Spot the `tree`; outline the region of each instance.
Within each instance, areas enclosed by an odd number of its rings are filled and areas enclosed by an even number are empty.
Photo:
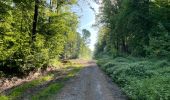
[[[78,58],[82,50],[78,47],[85,44],[80,34],[76,32],[78,24],[78,16],[71,11],[71,5],[75,4],[77,0],[50,0],[49,2],[44,0],[4,0],[0,2],[0,71],[3,71],[5,73],[25,74],[29,73],[29,71],[38,69],[39,68],[47,67],[48,65],[52,66],[53,62],[60,60],[62,55],[67,54],[67,58]],[[88,49],[88,46],[85,45],[84,48]],[[83,44],[80,44],[80,40],[81,42]]]
[[[90,31],[86,30],[88,29],[83,29],[82,32],[82,37],[85,43],[88,44],[90,41],[90,39],[89,39],[91,35]]]
[[[155,1],[143,0],[138,1],[136,0],[114,0],[116,1],[108,0],[103,0],[102,5],[100,9],[100,14],[98,15],[100,20],[98,21],[100,29],[101,31],[103,27],[107,28],[108,31],[105,32],[99,31],[99,38],[97,43],[96,46],[96,53],[94,54],[102,53],[112,55],[127,55],[140,56],[144,57],[153,55],[154,51],[155,53],[159,51],[160,55],[169,55],[169,47],[167,39],[169,39],[169,19],[168,21],[169,16],[168,14],[170,10],[169,9],[169,2],[165,0],[161,1],[162,0],[153,0]],[[157,45],[158,41],[160,44],[160,46]],[[101,36],[100,34],[104,34]],[[160,48],[157,47],[162,47]]]
[[[35,37],[36,34],[37,22],[39,12],[38,12],[40,0],[34,0],[35,3],[34,12],[33,24],[32,31],[32,42],[36,41],[35,40],[36,35]]]

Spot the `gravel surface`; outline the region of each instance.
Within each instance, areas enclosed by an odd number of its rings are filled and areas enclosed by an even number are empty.
[[[65,87],[52,99],[56,100],[127,100],[126,96],[122,94],[122,92],[118,86],[111,81],[97,66],[94,62],[91,62],[88,66],[81,71],[80,72],[77,76],[66,83]]]

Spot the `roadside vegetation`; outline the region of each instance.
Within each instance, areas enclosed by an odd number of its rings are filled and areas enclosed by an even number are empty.
[[[130,99],[137,100],[170,100],[170,39],[170,2],[167,0],[103,0],[101,3],[100,13],[97,15],[96,26],[99,27],[98,41],[97,41],[94,54],[94,58],[98,60],[98,65],[120,86],[129,97]]]
[[[54,94],[62,88],[67,80],[76,75],[79,70],[82,69],[81,64],[73,63],[68,60],[73,59],[86,59],[91,58],[91,51],[88,46],[90,41],[90,37],[91,33],[86,29],[82,29],[82,33],[76,32],[79,24],[79,17],[76,13],[72,11],[72,7],[77,4],[77,0],[1,0],[0,3],[0,87],[0,94],[1,92],[0,100],[7,99],[18,99],[23,96],[25,92],[40,86],[42,85],[41,91],[37,90],[36,95],[31,95],[32,99],[44,99],[49,97]],[[49,69],[53,69],[52,72],[46,70]],[[32,91],[26,95],[28,95],[35,91]],[[43,85],[46,85],[44,88]]]
[[[42,91],[36,95],[32,97],[32,100],[46,100],[50,98],[52,97],[50,96],[53,96],[64,86],[63,83],[55,83],[51,85],[50,85]]]
[[[79,64],[72,66],[69,64],[66,65],[60,69],[58,69],[45,75],[38,78],[29,82],[27,82],[11,89],[9,92],[10,93],[2,94],[1,93],[0,99],[3,100],[11,100],[21,99],[20,97],[22,96],[24,92],[28,91],[29,89],[33,89],[33,90],[32,91],[33,93],[27,94],[25,95],[29,95],[28,98],[32,100],[38,100],[42,99],[44,100],[52,98],[52,96],[56,94],[64,85],[67,81],[69,79],[75,76],[83,67],[83,65]],[[34,95],[34,88],[35,88],[41,85],[42,87],[44,84],[44,87],[36,92]]]
[[[18,97],[25,91],[26,91],[26,90],[39,85],[52,79],[54,75],[52,74],[50,75],[44,76],[35,80],[32,81],[19,86],[11,90],[8,96],[6,96],[6,98],[13,99],[17,98]],[[1,100],[1,96],[0,98]]]
[[[151,59],[143,58],[123,57],[118,57],[113,59],[109,58],[98,59],[98,61],[97,63],[100,67],[103,70],[111,77],[113,81],[117,83],[127,95],[130,99],[137,100],[169,100],[170,98],[170,84],[169,86],[170,80],[170,62],[166,61],[168,60]]]
[[[1,0],[0,3],[0,77],[9,77],[16,76],[20,77],[25,75],[27,76],[30,71],[36,70],[40,68],[44,69],[49,66],[54,66],[53,63],[62,61],[64,59],[89,58],[91,57],[91,52],[88,46],[89,40],[91,34],[87,29],[82,29],[81,35],[77,30],[79,22],[78,16],[71,10],[72,6],[76,4],[77,0],[62,1],[60,0]]]
[[[77,67],[70,68],[72,69],[65,75],[67,76],[65,76],[60,80],[54,83],[49,85],[43,89],[43,90],[38,92],[37,94],[33,95],[33,97],[31,97],[31,100],[47,100],[48,98],[48,100],[52,98],[55,98],[55,96],[59,91],[62,87],[64,87],[65,82],[69,79],[74,77],[83,67],[81,66]]]

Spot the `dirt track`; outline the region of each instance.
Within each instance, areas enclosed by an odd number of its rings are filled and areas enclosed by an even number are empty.
[[[88,66],[81,71],[77,76],[69,81],[65,86],[54,98],[54,100],[127,100],[127,98],[123,95],[121,91],[116,84],[112,83],[110,79],[100,70],[94,62],[93,63],[91,62]]]

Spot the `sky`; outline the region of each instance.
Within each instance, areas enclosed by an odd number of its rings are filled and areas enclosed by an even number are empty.
[[[94,46],[97,40],[97,32],[98,32],[97,28],[93,28],[92,26],[95,22],[95,13],[92,9],[91,10],[89,5],[90,3],[91,7],[95,9],[96,13],[98,13],[99,9],[99,5],[98,5],[91,0],[78,0],[78,5],[73,6],[72,10],[79,16],[80,16],[80,21],[79,26],[77,31],[80,33],[82,32],[82,29],[86,29],[90,31],[91,33],[91,38],[90,36],[91,41],[89,45],[89,46],[92,51],[94,50]]]

